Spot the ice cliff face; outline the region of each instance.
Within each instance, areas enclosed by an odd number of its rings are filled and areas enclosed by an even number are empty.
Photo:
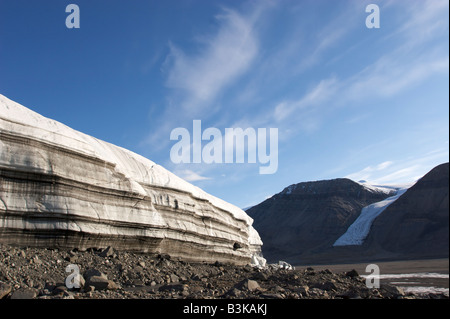
[[[130,151],[92,137],[72,129],[58,122],[44,117],[0,95],[0,241],[5,243],[34,246],[51,246],[84,248],[113,246],[117,249],[147,252],[160,252],[191,261],[223,261],[241,264],[250,262],[253,255],[260,253],[262,243],[258,234],[252,226],[253,220],[241,209],[209,194],[181,179],[155,163]]]

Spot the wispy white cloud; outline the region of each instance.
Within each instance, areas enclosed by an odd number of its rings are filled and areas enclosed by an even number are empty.
[[[346,124],[355,124],[365,120],[367,119],[372,115],[369,113],[365,113],[361,114],[357,114],[349,118],[346,122]]]
[[[403,23],[392,33],[387,38],[398,36],[402,37],[406,39],[405,44],[412,47],[429,41],[443,34],[448,34],[448,20],[449,2],[446,0],[417,0],[413,1],[409,0],[405,1],[392,1],[391,4],[400,4],[405,13]]]
[[[449,57],[436,54],[427,54],[408,61],[401,61],[405,53],[399,51],[390,53],[382,57],[375,62],[347,80],[345,85],[346,89],[341,96],[343,102],[350,100],[358,100],[370,97],[390,97],[395,95],[418,84],[433,75],[439,73],[443,74],[448,73],[449,63]]]
[[[397,10],[401,9],[404,13],[398,27],[381,41],[388,43],[393,37],[398,45],[393,45],[391,49],[367,67],[348,79],[346,97],[356,99],[369,95],[383,97],[389,97],[414,86],[431,76],[438,73],[444,74],[448,72],[449,67],[448,44],[433,40],[441,38],[443,34],[448,34],[448,8],[449,4],[447,0],[403,1],[390,3],[390,6],[399,5]]]
[[[247,72],[258,54],[259,44],[255,25],[265,7],[263,4],[253,7],[244,13],[222,7],[221,13],[215,16],[216,29],[211,32],[192,34],[192,51],[180,47],[175,43],[169,42],[169,53],[161,67],[165,80],[165,85],[170,89],[165,97],[165,101],[159,108],[165,110],[159,114],[157,118],[151,119],[153,123],[151,133],[139,143],[142,147],[151,145],[154,150],[159,151],[166,148],[171,144],[169,139],[170,131],[177,127],[191,127],[192,119],[199,118],[206,119],[215,114],[221,103],[219,96],[242,75]]]
[[[387,184],[392,184],[408,182],[413,183],[423,176],[423,168],[420,164],[417,164],[396,170],[393,172],[384,176],[374,179],[373,183],[378,185]]]
[[[274,91],[287,85],[298,77],[317,66],[330,61],[324,61],[324,56],[331,50],[339,45],[340,41],[350,34],[358,24],[358,19],[355,19],[359,12],[363,12],[362,6],[359,1],[355,1],[339,12],[335,12],[333,18],[323,25],[318,26],[314,25],[315,30],[310,33],[310,25],[307,19],[304,23],[300,18],[294,26],[289,25],[290,27],[283,35],[281,39],[277,39],[277,44],[269,47],[265,47],[259,55],[256,68],[252,71],[254,75],[238,94],[237,101],[241,103],[251,103],[257,101],[263,100],[264,95],[261,94],[262,87],[269,87]],[[292,18],[299,19],[295,17],[301,15],[303,9],[301,4],[296,10],[294,5],[291,11]]]
[[[391,161],[387,161],[383,162],[373,166],[369,166],[357,172],[344,176],[347,178],[358,181],[361,180],[370,180],[374,174],[376,174],[384,170],[393,164],[393,162]]]
[[[360,116],[348,119],[348,124],[368,120],[379,110],[366,111],[361,102],[380,98],[380,104],[415,87],[436,74],[448,74],[449,58],[445,43],[438,43],[435,32],[448,32],[439,29],[443,20],[442,8],[449,5],[441,1],[437,4],[428,1],[404,2],[400,5],[395,0],[389,4],[389,8],[406,8],[407,13],[393,23],[400,23],[395,32],[386,37],[374,37],[383,50],[379,56],[362,57],[357,62],[366,61],[365,65],[355,63],[343,71],[332,59],[344,60],[356,54],[357,49],[364,49],[365,39],[359,38],[354,26],[360,22],[363,28],[364,20],[355,19],[355,12],[365,12],[360,4],[357,10],[346,6],[341,15],[314,29],[306,22],[300,20],[299,24],[274,42],[279,45],[267,47],[261,29],[261,21],[237,11],[225,9],[216,18],[217,30],[205,37],[190,50],[179,48],[176,43],[170,43],[170,54],[165,65],[166,85],[170,88],[166,116],[162,116],[160,125],[164,130],[156,129],[152,139],[157,146],[167,142],[170,130],[177,126],[174,118],[188,118],[188,125],[192,124],[192,115],[199,114],[211,120],[214,127],[224,128],[229,127],[278,127],[280,141],[287,141],[299,131],[314,132],[321,128],[332,112],[342,108],[359,107]],[[431,162],[423,163],[393,158],[391,161],[381,161],[349,175],[353,178],[385,183],[413,178],[425,173]],[[205,171],[185,170],[182,175],[191,181],[206,180]],[[210,116],[215,103],[225,103],[227,107],[221,109],[220,117]],[[243,85],[222,101],[228,87],[233,87],[236,83]],[[354,35],[349,47],[338,46],[339,42],[348,40],[347,35]],[[302,37],[302,29],[309,30],[311,37]],[[211,164],[207,175],[213,176]],[[337,50],[331,51],[337,47],[345,52]],[[299,89],[292,89],[297,84]],[[263,27],[268,28],[269,22]]]
[[[353,8],[349,6],[346,11],[333,19],[327,24],[317,31],[316,40],[311,44],[307,46],[301,51],[306,51],[299,63],[289,66],[295,73],[300,73],[317,65],[324,62],[323,59],[327,51],[339,44],[350,32],[355,27],[357,19],[353,18],[357,15],[355,9],[361,6],[356,4]]]
[[[224,9],[222,14],[215,16],[219,27],[216,34],[203,40],[202,48],[198,54],[188,55],[174,44],[170,44],[169,68],[167,82],[168,87],[182,91],[183,99],[182,103],[185,109],[198,110],[206,106],[228,85],[247,70],[258,53],[258,41],[253,29],[253,21],[232,10]]]
[[[293,115],[292,114],[310,107],[317,105],[326,101],[331,96],[335,94],[337,89],[337,81],[335,77],[331,77],[331,78],[320,81],[316,86],[297,101],[282,101],[275,107],[273,116],[276,122],[280,122]]]
[[[398,159],[394,161],[387,161],[374,165],[369,166],[359,171],[349,174],[344,177],[357,181],[364,180],[376,185],[392,185],[409,183],[413,183],[420,178],[435,166],[447,161],[449,153],[448,149],[440,148],[423,155],[422,157],[414,158]]]
[[[441,10],[448,5],[441,1],[437,4],[427,1],[422,2],[414,2],[411,8],[404,2],[404,7],[408,8],[410,18],[402,22],[396,33],[398,44],[387,50],[384,54],[361,69],[346,77],[330,76],[324,78],[312,89],[298,99],[282,100],[274,104],[273,112],[270,117],[273,123],[282,126],[293,133],[299,130],[310,131],[319,129],[322,118],[337,108],[343,107],[369,99],[379,98],[388,99],[415,87],[434,75],[448,74],[449,66],[448,48],[445,43],[433,42],[424,51],[422,45],[437,35],[431,32],[445,20],[445,16]],[[342,24],[339,28],[325,36],[316,46],[312,52],[321,52],[338,40],[342,38],[352,25],[346,27],[343,19],[338,19]],[[321,54],[313,54],[303,62],[309,65],[314,65],[322,61]],[[419,39],[409,40],[417,30],[422,30]],[[337,25],[335,20],[328,26],[324,26],[323,31],[329,30],[331,26]],[[425,12],[424,16],[419,15],[421,11]]]

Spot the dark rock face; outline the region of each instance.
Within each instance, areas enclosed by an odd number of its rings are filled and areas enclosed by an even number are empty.
[[[372,203],[383,200],[393,194],[372,192],[360,184],[344,179],[296,184],[287,188],[280,193],[247,211],[255,220],[254,224],[264,241],[263,252],[269,262],[280,259],[286,260],[293,264],[318,264],[367,262],[387,260],[434,258],[449,258],[449,164],[445,163],[434,168],[381,213],[374,221],[367,237],[362,245],[357,245],[333,247],[333,243],[343,234],[359,215],[362,208]]]
[[[449,256],[449,163],[445,163],[434,168],[422,178],[403,195],[376,218],[365,244],[368,248],[375,246],[382,250],[401,258],[440,258]]]
[[[264,243],[263,248],[263,255],[270,262],[285,260],[291,263],[305,262],[309,255],[313,255],[332,245],[347,229],[359,215],[362,208],[370,204],[388,198],[389,194],[368,189],[362,185],[347,179],[336,179],[331,180],[301,183],[287,187],[281,192],[246,211],[254,220],[254,226],[259,233]]]

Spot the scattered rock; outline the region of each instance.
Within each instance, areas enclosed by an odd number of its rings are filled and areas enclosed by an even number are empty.
[[[396,298],[400,296],[404,296],[405,294],[403,290],[399,287],[392,285],[382,285],[381,288],[381,290],[391,297]]]
[[[332,274],[332,273],[329,269],[325,269],[320,272],[320,273],[325,274]]]
[[[173,274],[171,274],[170,276],[169,274],[170,282],[175,283],[179,281],[179,277],[177,275]]]
[[[327,292],[319,288],[311,288],[309,291],[309,295],[315,297],[319,297],[328,298],[329,296]]]
[[[229,290],[225,295],[225,297],[234,297],[238,298],[241,297],[242,293],[239,289],[233,288]]]
[[[90,285],[85,285],[84,287],[84,291],[87,292],[93,292],[95,289],[95,287]]]
[[[172,257],[168,254],[158,254],[158,255],[157,257],[162,260],[170,260],[171,258]]]
[[[247,279],[245,284],[246,288],[250,291],[254,291],[260,289],[260,287],[257,281],[252,280],[248,279]]]
[[[263,268],[240,266],[222,263],[208,264],[204,263],[198,264],[182,262],[163,255],[158,256],[115,251],[113,258],[99,256],[98,250],[82,251],[59,251],[47,249],[31,248],[23,250],[0,244],[0,299],[17,298],[71,299],[102,298],[114,299],[125,298],[142,298],[146,299],[183,298],[195,299],[204,298],[237,298],[241,299],[254,298],[286,299],[291,298],[326,299],[369,299],[373,298],[393,299],[400,298],[423,299],[439,298],[448,299],[445,294],[407,295],[395,286],[383,285],[379,288],[367,288],[364,280],[353,271],[341,273],[334,273],[328,270],[315,271],[311,268],[294,270],[281,269],[277,263],[274,267],[268,265]],[[77,265],[85,270],[80,277],[81,289],[73,290],[66,287],[65,282],[69,273],[65,271],[70,262],[67,257],[77,257]],[[19,251],[26,251],[25,259]]]
[[[74,263],[76,263],[78,259],[78,257],[74,255],[75,256],[69,256],[65,258],[65,260],[73,264]]]
[[[32,262],[37,265],[42,265],[42,262],[37,255],[33,257]]]
[[[20,288],[12,293],[11,298],[12,299],[34,299],[38,295],[38,291],[36,289],[30,288]]]
[[[95,269],[91,269],[87,271],[86,271],[84,275],[85,279],[85,287],[89,287],[90,286],[94,287],[95,290],[111,290],[118,289],[119,287],[116,283],[111,280],[109,280],[105,274]]]
[[[55,295],[60,294],[62,294],[68,291],[68,288],[66,286],[62,285],[58,286],[54,289],[53,289],[52,293]]]
[[[11,290],[11,286],[0,282],[0,299],[2,299],[8,295],[10,294]]]
[[[187,286],[183,284],[177,283],[175,284],[169,284],[161,286],[158,290],[161,291],[176,291],[181,292],[187,290]]]
[[[307,297],[308,295],[309,287],[305,285],[303,286],[301,286],[295,289],[294,291],[300,294],[301,294],[302,297]]]
[[[258,290],[260,287],[258,283],[255,280],[247,279],[242,280],[242,281],[235,285],[235,288],[239,290],[247,290],[251,292]]]
[[[102,276],[102,272],[96,269],[89,269],[85,271],[83,275],[85,279],[85,280],[89,280],[91,277],[96,276]]]
[[[115,253],[113,248],[109,246],[107,248],[102,251],[99,255],[101,257],[112,257],[114,254]]]
[[[92,276],[88,278],[84,286],[91,286],[95,288],[95,290],[105,290],[107,289],[109,284],[109,280],[107,278],[100,276]]]
[[[267,273],[263,272],[258,272],[253,275],[252,279],[257,280],[263,281],[267,281],[269,277]]]
[[[354,278],[359,276],[359,274],[355,269],[351,269],[353,270],[346,272],[346,274],[345,274],[347,277]]]
[[[253,267],[252,266],[247,264],[247,265],[244,266],[243,270],[247,272],[249,272],[253,271]]]
[[[200,274],[195,274],[191,276],[191,279],[195,281],[201,281],[202,277]]]
[[[357,291],[353,289],[349,289],[351,290],[343,291],[345,292],[338,294],[337,297],[345,299],[361,299],[361,297]]]
[[[338,289],[338,288],[334,282],[330,281],[325,281],[327,282],[316,283],[311,286],[313,288],[318,288],[322,290],[329,291],[337,291]]]

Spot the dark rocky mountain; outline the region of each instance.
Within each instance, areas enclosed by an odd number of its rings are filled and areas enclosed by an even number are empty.
[[[403,259],[416,258],[448,257],[449,251],[449,163],[445,163],[434,168],[422,178],[402,196],[377,217],[372,225],[371,231],[365,242],[365,246],[378,247],[382,251]]]
[[[381,213],[374,221],[367,237],[362,245],[343,246],[333,247],[333,243],[343,234],[359,215],[363,207],[393,195],[380,192],[374,192],[360,184],[347,179],[338,179],[325,181],[302,183],[290,186],[271,198],[251,208],[247,212],[254,220],[254,225],[263,240],[263,255],[270,262],[281,259],[294,264],[321,264],[367,262],[390,260],[433,258],[448,258],[449,250],[449,164],[445,163],[434,168]]]
[[[351,180],[343,179],[338,179],[301,183],[289,186],[279,193],[246,211],[254,220],[254,227],[258,230],[263,242],[263,255],[270,263],[279,260],[285,260],[294,264],[304,260],[308,256],[318,253],[331,246],[341,236],[360,214],[362,208],[374,202],[380,201],[390,196],[391,194],[366,188],[362,185]]]

